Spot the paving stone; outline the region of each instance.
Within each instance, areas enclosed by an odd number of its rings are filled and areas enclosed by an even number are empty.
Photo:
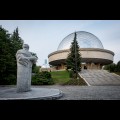
[[[108,72],[104,70],[83,70],[81,76],[85,79],[86,79],[87,82],[91,85],[107,85],[105,84],[112,85],[118,85],[116,84],[120,85],[120,77],[118,75],[111,73]]]

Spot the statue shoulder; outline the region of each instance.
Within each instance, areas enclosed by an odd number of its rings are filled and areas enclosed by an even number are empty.
[[[22,54],[26,53],[26,51],[22,49],[21,49],[17,51],[17,54]]]
[[[22,52],[22,49],[20,49],[15,53],[18,54]]]
[[[26,54],[26,51],[25,51],[22,49],[21,49],[17,51],[16,56],[18,56],[22,54],[24,54],[22,55]]]
[[[27,57],[30,57],[31,56],[31,52],[27,51],[23,50],[25,49],[21,49],[17,51],[16,55],[21,55],[21,54]]]

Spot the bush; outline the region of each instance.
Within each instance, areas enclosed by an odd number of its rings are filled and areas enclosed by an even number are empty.
[[[120,61],[118,61],[117,66],[117,72],[120,72]]]
[[[74,78],[75,80],[76,76],[76,73],[72,70],[69,71],[69,76],[70,78]],[[78,78],[78,75],[77,76]]]
[[[44,71],[42,72],[41,73],[44,78],[50,79],[51,78],[51,74],[47,71]]]
[[[17,79],[15,75],[10,74],[10,75],[3,77],[5,78],[0,80],[0,85],[15,85],[16,83],[16,79]]]
[[[113,63],[112,64],[106,65],[105,65],[104,69],[109,71],[112,72],[117,72],[117,65]]]
[[[39,71],[40,67],[38,66],[35,65],[37,64],[33,64],[32,69],[32,73],[39,73]]]
[[[72,78],[74,77],[74,73],[71,69],[71,71],[69,71],[69,77]]]
[[[81,85],[86,86],[88,85],[86,83],[80,76],[79,79],[76,79],[72,78],[68,81],[63,84],[64,85],[78,85],[83,86]]]
[[[36,73],[36,74],[32,76],[32,85],[50,85],[54,84],[54,82],[52,78],[51,79],[51,74],[49,72],[45,71],[42,72],[38,73]]]

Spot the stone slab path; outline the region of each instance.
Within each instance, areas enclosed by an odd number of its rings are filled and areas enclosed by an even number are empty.
[[[60,85],[42,85],[40,86],[31,86],[34,88],[45,88],[50,89],[50,88],[54,89],[58,89],[63,92],[63,96],[58,99],[55,100],[120,100],[120,86],[81,86],[65,85],[66,86]],[[16,87],[14,86],[0,86],[0,91],[2,92],[8,89],[12,89],[10,88],[14,89]],[[9,94],[10,96],[10,93]]]
[[[120,85],[120,76],[117,75],[113,73],[109,73],[108,71],[104,70],[82,70],[79,74],[86,82],[88,85],[89,86],[94,86],[98,85],[96,86],[100,85],[104,86],[105,85]]]

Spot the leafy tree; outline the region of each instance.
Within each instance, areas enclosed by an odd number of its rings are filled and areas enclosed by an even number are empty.
[[[33,63],[32,68],[32,73],[39,73],[39,66],[36,65],[36,63]],[[38,58],[36,53],[31,52],[32,55]]]
[[[11,43],[10,42],[10,35],[7,30],[6,30],[0,26],[0,84],[6,83],[5,78],[6,80],[8,75],[9,77],[9,73],[8,70],[11,66],[11,61],[12,63],[11,59],[10,48],[9,47]]]
[[[112,63],[108,65],[105,65],[104,69],[109,71],[112,72],[117,72],[117,65],[114,63]]]
[[[118,61],[117,66],[117,72],[120,72],[120,61]]]
[[[12,50],[12,53],[14,57],[17,51],[18,50],[22,48],[23,43],[24,43],[22,39],[19,35],[19,32],[18,27],[13,31],[13,35],[12,33],[10,40],[11,40],[12,47],[13,46],[11,50]]]
[[[117,72],[116,68],[116,64],[115,63],[111,63],[113,64],[110,64],[110,72]]]
[[[19,35],[19,33],[18,26],[13,32],[13,33],[10,38],[11,44],[10,48],[12,57],[12,71],[11,71],[14,76],[15,76],[15,80],[14,80],[16,84],[17,74],[17,63],[16,56],[15,56],[17,51],[20,49],[22,49],[23,43],[24,43],[22,39]]]
[[[0,84],[14,84],[16,83],[17,71],[17,64],[15,55],[17,51],[17,50],[21,49],[23,44],[23,40],[19,37],[18,28],[15,29],[17,30],[14,30],[13,34],[9,34],[8,31],[3,28],[2,27],[1,25],[0,28]]]
[[[71,69],[76,75],[75,74],[75,78],[77,78],[77,72],[80,72],[81,70],[81,55],[79,51],[79,46],[77,41],[76,38],[77,34],[76,36],[76,31],[75,34],[72,44],[71,42],[70,53],[69,52],[68,56],[66,60],[66,63],[67,69]]]

